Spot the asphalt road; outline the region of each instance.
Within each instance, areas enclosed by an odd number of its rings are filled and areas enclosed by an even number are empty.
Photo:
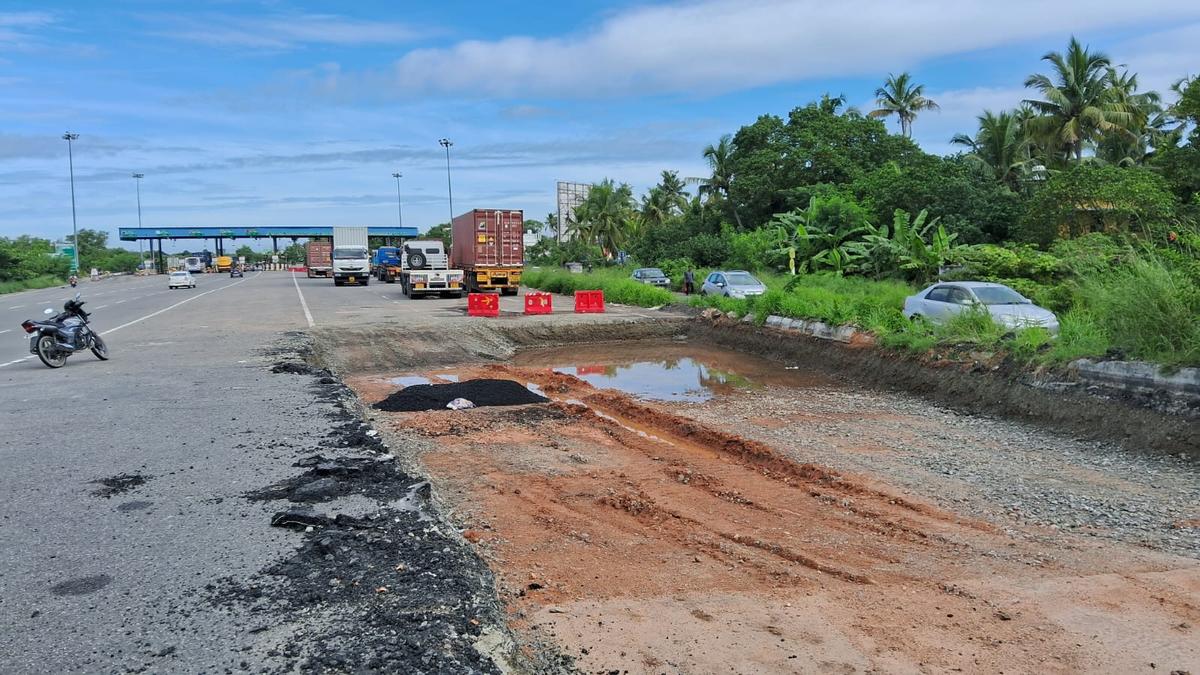
[[[69,289],[59,288],[0,295],[0,541],[0,672],[216,672],[272,666],[271,648],[289,641],[288,628],[263,626],[263,617],[213,603],[209,586],[225,579],[247,579],[296,551],[295,534],[268,526],[278,503],[246,501],[245,494],[294,475],[296,457],[326,449],[334,405],[298,383],[312,379],[269,372],[289,331],[411,318],[464,321],[465,300],[404,299],[397,283],[335,288],[332,281],[269,271],[231,280],[227,275],[200,275],[196,289],[167,290],[165,277],[121,278],[79,284],[95,329],[106,337],[112,360],[101,362],[88,352],[71,356],[63,369],[48,369],[30,354],[20,322],[72,297]],[[103,479],[135,474],[145,483],[105,497]],[[521,297],[506,297],[501,304],[512,320],[520,320]],[[639,310],[615,308],[611,312],[636,314]],[[571,312],[559,298],[557,312]]]

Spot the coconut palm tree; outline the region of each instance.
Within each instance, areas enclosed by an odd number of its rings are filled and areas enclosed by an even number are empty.
[[[940,109],[936,102],[924,96],[924,85],[913,84],[909,73],[905,72],[897,76],[889,75],[883,86],[876,90],[878,109],[867,114],[872,118],[881,118],[896,115],[900,123],[902,134],[906,137],[911,137],[912,124],[919,112],[926,110],[935,110]]]
[[[997,114],[986,110],[978,119],[979,128],[974,137],[959,133],[950,140],[952,144],[964,146],[970,150],[967,158],[992,177],[1015,190],[1019,187],[1019,180],[1024,168],[1029,164],[1029,141],[1022,129],[1018,112],[1003,111]]]
[[[1094,142],[1103,133],[1127,133],[1134,116],[1113,89],[1110,74],[1113,70],[1108,56],[1101,52],[1092,52],[1072,37],[1065,53],[1049,52],[1041,58],[1052,65],[1053,77],[1041,74],[1030,75],[1025,82],[1025,87],[1037,90],[1043,99],[1028,99],[1024,101],[1041,115],[1029,122],[1034,133],[1043,132],[1052,137],[1065,156],[1081,162],[1085,145]]]
[[[1096,147],[1097,157],[1111,163],[1121,165],[1141,164],[1158,147],[1179,142],[1179,135],[1174,133],[1173,123],[1163,106],[1161,96],[1155,91],[1138,92],[1138,75],[1125,71],[1119,74],[1114,70],[1110,70],[1108,76],[1109,83],[1115,99],[1131,116],[1128,128],[1102,135]]]
[[[709,145],[704,149],[703,154],[709,165],[711,172],[711,177],[701,182],[700,193],[711,194],[716,193],[724,196],[729,201],[732,212],[739,229],[742,229],[742,223],[735,204],[730,196],[730,192],[733,178],[732,156],[733,152],[732,137],[727,134],[720,138],[717,145]]]
[[[634,201],[632,189],[628,184],[623,183],[618,186],[610,179],[605,179],[602,183],[592,186],[588,195],[575,210],[575,219],[571,226],[572,236],[599,245],[609,255],[615,254],[627,243],[633,231],[634,219]]]

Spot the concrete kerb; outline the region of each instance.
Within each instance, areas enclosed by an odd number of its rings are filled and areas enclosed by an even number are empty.
[[[765,326],[783,331],[799,333],[820,339],[848,343],[853,341],[874,343],[874,338],[870,334],[859,330],[852,325],[835,326],[818,321],[808,321],[800,319],[794,319],[770,314],[765,321]],[[748,314],[742,321],[747,322],[753,321],[752,317]]]

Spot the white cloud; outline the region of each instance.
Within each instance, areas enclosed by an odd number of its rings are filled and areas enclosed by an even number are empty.
[[[281,50],[291,49],[308,44],[324,44],[347,46],[403,43],[428,35],[428,31],[420,31],[406,23],[362,20],[329,14],[276,15],[261,17],[248,17],[212,14],[199,16],[157,16],[145,17],[160,26],[153,31],[158,35],[218,47]]]
[[[46,27],[54,23],[55,19],[53,15],[45,12],[26,11],[24,12],[0,12],[0,48],[13,48],[25,46],[32,37],[32,33],[39,29]]]
[[[805,79],[878,73],[884,70],[902,70],[929,58],[995,47],[1017,41],[1108,28],[1125,28],[1168,16],[1180,21],[1200,17],[1200,4],[1192,0],[1161,0],[1139,3],[1103,3],[1063,0],[1050,11],[1038,0],[1015,0],[1006,3],[962,0],[850,0],[833,4],[822,0],[703,0],[638,8],[614,15],[588,32],[561,38],[506,37],[492,41],[467,40],[446,48],[415,49],[396,62],[390,74],[398,86],[410,92],[473,92],[501,96],[589,97],[628,94],[695,92],[719,93]]]

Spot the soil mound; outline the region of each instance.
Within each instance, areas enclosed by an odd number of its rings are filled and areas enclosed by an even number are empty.
[[[478,407],[489,406],[506,406],[548,402],[548,399],[533,392],[517,382],[504,379],[474,379],[456,383],[411,385],[400,390],[372,406],[377,409],[392,412],[422,411],[446,408],[448,403],[458,398],[468,399]]]

